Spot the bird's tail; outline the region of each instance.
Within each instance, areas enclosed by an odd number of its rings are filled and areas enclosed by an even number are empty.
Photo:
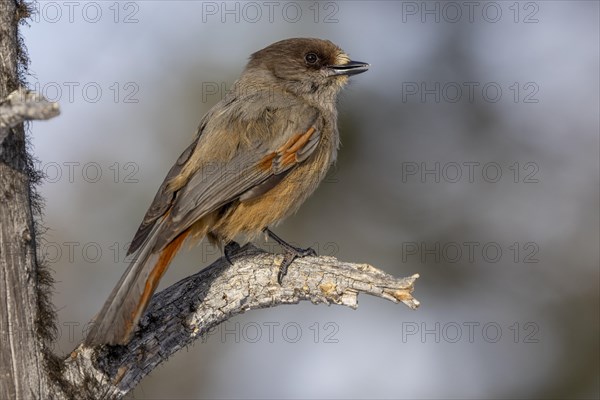
[[[188,235],[189,230],[184,231],[160,251],[155,251],[154,246],[163,221],[159,221],[154,227],[141,247],[107,300],[102,309],[95,319],[92,327],[85,340],[85,344],[89,346],[96,346],[102,344],[124,344],[128,342],[151,298],[163,274]]]

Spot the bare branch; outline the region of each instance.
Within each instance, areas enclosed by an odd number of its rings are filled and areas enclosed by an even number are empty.
[[[175,352],[200,337],[212,328],[234,316],[248,310],[271,307],[283,304],[295,304],[303,300],[309,300],[313,303],[338,304],[356,308],[358,294],[363,293],[402,303],[415,310],[420,303],[411,296],[417,275],[406,278],[396,278],[369,265],[342,262],[332,257],[306,257],[295,260],[280,286],[277,282],[277,272],[283,256],[270,254],[247,244],[234,257],[234,264],[230,266],[223,257],[200,272],[185,279],[157,294],[153,299],[132,341],[125,346],[105,346],[98,349],[91,349],[80,345],[66,361],[63,376],[72,388],[85,388],[88,395],[101,398],[120,398],[128,392],[146,375]]]
[[[0,145],[8,134],[8,130],[28,120],[46,120],[57,116],[60,112],[58,103],[50,102],[41,95],[31,91],[22,88],[12,92],[7,98],[0,103]]]
[[[13,127],[27,120],[46,120],[59,115],[60,111],[58,103],[49,101],[39,94],[22,88],[11,93],[4,101],[0,102],[0,129]]]

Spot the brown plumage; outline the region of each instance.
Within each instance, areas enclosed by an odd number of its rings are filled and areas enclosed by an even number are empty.
[[[368,64],[352,61],[339,47],[328,41],[316,39],[288,39],[273,44],[253,54],[242,75],[225,98],[212,108],[202,120],[194,141],[180,156],[160,187],[133,240],[128,253],[136,255],[97,317],[85,343],[90,345],[127,343],[163,274],[186,238],[190,236],[197,240],[206,237],[219,244],[227,243],[242,233],[251,238],[293,213],[316,188],[335,159],[339,142],[337,126],[336,96],[351,75],[367,71]]]

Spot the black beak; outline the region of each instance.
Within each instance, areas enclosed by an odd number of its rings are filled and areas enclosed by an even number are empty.
[[[332,65],[327,67],[331,72],[330,76],[334,76],[345,75],[347,76],[359,74],[367,71],[370,65],[368,63],[357,61],[349,61],[348,63],[341,65]]]

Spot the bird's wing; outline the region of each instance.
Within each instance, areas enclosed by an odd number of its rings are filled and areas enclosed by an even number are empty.
[[[173,240],[179,234],[208,213],[236,200],[247,200],[261,195],[276,185],[286,174],[313,154],[321,138],[321,122],[315,110],[300,121],[287,120],[285,129],[277,135],[277,140],[264,140],[253,145],[245,146],[240,144],[232,156],[226,163],[208,164],[207,168],[199,168],[184,186],[178,191],[169,215],[169,221],[163,228],[157,243],[157,248]]]

